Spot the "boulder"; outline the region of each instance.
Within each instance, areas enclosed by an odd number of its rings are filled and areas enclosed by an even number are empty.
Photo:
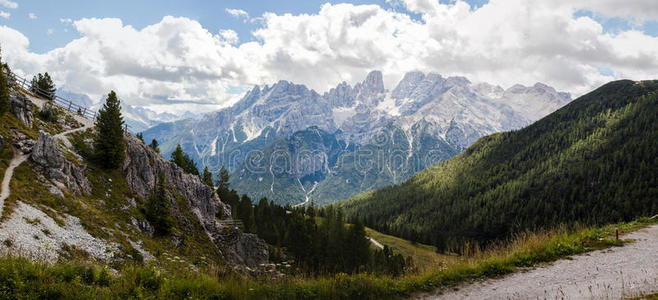
[[[227,257],[228,261],[234,264],[238,264],[245,265],[252,268],[258,267],[261,264],[268,262],[269,256],[267,245],[263,240],[259,238],[254,234],[240,232],[225,252]]]
[[[40,130],[38,139],[32,150],[31,159],[35,164],[43,169],[45,174],[50,178],[57,187],[70,191],[76,194],[91,194],[91,189],[88,179],[85,175],[86,166],[79,166],[67,160],[64,156],[59,146],[57,139]]]

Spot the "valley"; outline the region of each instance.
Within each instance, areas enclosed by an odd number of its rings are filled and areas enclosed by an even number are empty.
[[[328,299],[656,299],[658,295],[658,12],[651,1],[386,0],[334,1],[130,1],[33,3],[29,1],[0,0],[0,299],[268,299],[303,300]]]

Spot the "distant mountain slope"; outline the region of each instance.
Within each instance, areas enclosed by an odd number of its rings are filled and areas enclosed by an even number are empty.
[[[369,227],[405,238],[434,244],[441,249],[458,245],[465,241],[487,242],[526,229],[573,222],[600,223],[628,220],[638,216],[646,216],[658,213],[658,81],[616,81],[608,84],[576,100],[552,114],[521,130],[494,134],[482,138],[456,157],[420,172],[402,184],[372,191],[340,204],[350,214],[364,216]]]
[[[455,155],[482,136],[500,131],[520,128],[568,103],[571,96],[539,83],[529,87],[517,85],[506,90],[484,83],[472,83],[464,77],[443,77],[438,74],[408,73],[392,91],[385,89],[381,72],[373,70],[363,81],[352,86],[344,82],[322,95],[304,86],[282,81],[270,86],[256,86],[233,106],[207,115],[199,120],[188,120],[158,125],[144,132],[145,140],[157,139],[166,158],[178,144],[201,166],[208,166],[212,172],[217,172],[223,165],[233,172],[233,187],[255,199],[266,197],[278,203],[301,203],[312,197],[319,203],[328,203],[345,199],[366,191],[403,181],[419,170]],[[348,149],[340,150],[340,156],[313,176],[292,170],[274,176],[268,171],[282,159],[269,150],[283,147],[283,143],[296,135],[308,146],[305,151],[313,152],[323,165],[322,157],[330,157],[326,147],[314,141],[315,135],[303,134],[311,128],[322,135],[332,135],[330,139],[343,142]],[[250,164],[263,167],[249,169]],[[304,162],[291,162],[291,165],[300,165]],[[256,160],[245,164],[247,158]],[[296,159],[299,155],[289,155]]]

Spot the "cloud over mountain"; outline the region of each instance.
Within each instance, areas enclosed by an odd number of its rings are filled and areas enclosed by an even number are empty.
[[[324,4],[317,13],[300,15],[264,13],[261,24],[253,33],[256,40],[242,43],[236,32],[228,28],[212,33],[192,19],[167,16],[157,23],[138,30],[118,19],[80,19],[73,24],[81,36],[63,47],[41,54],[30,52],[28,39],[19,31],[0,25],[0,35],[6,59],[18,73],[29,74],[49,70],[57,84],[77,93],[86,93],[96,100],[111,89],[117,89],[121,98],[132,105],[158,106],[174,112],[195,103],[197,109],[219,108],[235,101],[240,95],[229,92],[238,87],[269,83],[282,79],[305,84],[321,93],[341,81],[355,82],[373,68],[382,70],[388,86],[398,81],[405,72],[416,70],[466,76],[475,81],[485,81],[507,87],[514,83],[530,84],[540,81],[577,95],[609,80],[620,78],[642,79],[658,77],[658,39],[635,29],[609,33],[593,18],[577,15],[579,11],[588,10],[601,15],[639,20],[657,20],[655,8],[644,5],[646,1],[589,1],[573,4],[569,1],[494,0],[476,9],[461,1],[447,4],[426,0],[405,0],[402,9],[388,10],[376,5]],[[249,16],[245,11],[232,10],[239,17]],[[612,74],[599,71],[612,69]]]

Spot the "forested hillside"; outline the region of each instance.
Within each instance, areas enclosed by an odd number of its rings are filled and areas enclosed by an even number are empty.
[[[658,81],[633,82],[627,80],[612,82],[574,101],[556,112],[521,130],[495,134],[482,138],[457,157],[434,166],[414,176],[402,184],[373,191],[340,204],[349,214],[364,217],[367,226],[408,239],[434,244],[440,249],[457,249],[467,241],[486,243],[525,229],[548,227],[563,223],[605,223],[631,219],[638,216],[647,216],[658,212]]]

